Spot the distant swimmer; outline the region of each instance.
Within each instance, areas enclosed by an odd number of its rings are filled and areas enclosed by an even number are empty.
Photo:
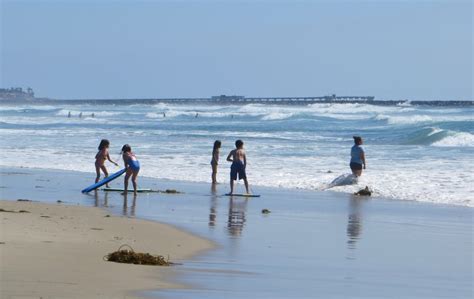
[[[354,145],[351,149],[351,154],[350,167],[352,171],[352,172],[355,176],[360,177],[362,173],[362,169],[366,169],[366,165],[365,154],[363,148],[360,146],[364,143],[363,142],[362,138],[359,136],[353,136],[354,141]]]
[[[95,113],[92,113],[91,116],[93,119],[95,117]]]
[[[82,114],[84,113],[80,112],[79,114],[79,118],[82,118]]]
[[[221,141],[220,140],[216,140],[214,143],[213,148],[211,161],[212,175],[212,183],[215,184],[217,183],[217,170],[219,159],[219,154],[221,145]]]
[[[71,116],[71,112],[69,110],[68,114],[68,118],[72,117]]]
[[[247,163],[246,154],[244,148],[243,149],[244,144],[242,140],[237,140],[235,143],[236,149],[232,150],[227,157],[227,161],[232,162],[230,174],[230,194],[233,194],[234,188],[234,181],[238,179],[243,179],[245,186],[247,194],[250,194],[249,189],[246,173],[246,167]]]
[[[200,113],[196,113],[195,118],[198,118],[199,114]]]
[[[166,114],[167,113],[163,112],[163,118],[166,118]]]

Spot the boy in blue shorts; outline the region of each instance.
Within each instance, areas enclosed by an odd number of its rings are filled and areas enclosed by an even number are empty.
[[[243,146],[244,144],[242,140],[237,140],[235,143],[236,149],[232,150],[227,157],[227,161],[232,162],[230,174],[230,190],[231,188],[230,194],[233,194],[234,188],[234,181],[238,179],[243,179],[245,186],[247,194],[250,194],[249,187],[247,179],[245,169],[246,171],[246,163],[247,165],[245,150],[244,152]]]

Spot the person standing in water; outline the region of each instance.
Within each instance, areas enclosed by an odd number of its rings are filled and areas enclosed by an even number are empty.
[[[134,191],[134,195],[138,194],[137,193],[137,186],[136,179],[138,175],[140,168],[140,164],[135,155],[132,151],[130,145],[126,144],[122,147],[122,156],[126,170],[126,174],[124,180],[124,190],[123,195],[127,196],[128,188],[128,182],[131,176],[131,180],[133,185]]]
[[[362,173],[362,169],[366,169],[366,165],[365,154],[363,148],[360,146],[364,143],[363,142],[362,138],[359,136],[353,136],[354,142],[354,144],[351,149],[351,154],[350,167],[352,171],[352,172],[355,176],[360,177]]]
[[[245,150],[243,148],[244,144],[242,140],[237,140],[235,143],[236,149],[232,150],[227,157],[227,161],[232,162],[230,174],[230,189],[231,189],[229,194],[232,195],[234,190],[234,181],[238,179],[243,179],[245,186],[247,194],[250,194],[249,187],[246,175],[246,165],[247,163]]]
[[[99,182],[100,178],[100,173],[101,169],[104,174],[105,178],[108,177],[108,172],[105,166],[105,161],[107,160],[114,164],[114,165],[118,166],[117,162],[112,161],[109,154],[109,148],[110,144],[109,140],[105,139],[102,139],[98,147],[98,151],[95,157],[96,161],[95,162],[96,176],[95,183]],[[106,185],[107,189],[109,187],[107,183]]]
[[[214,143],[212,154],[211,163],[210,162],[212,169],[212,184],[216,184],[217,182],[217,170],[219,158],[219,154],[221,145],[221,141],[220,140],[216,140]]]

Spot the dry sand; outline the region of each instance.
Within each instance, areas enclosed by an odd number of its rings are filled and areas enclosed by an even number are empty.
[[[99,208],[30,202],[0,201],[0,208],[17,212],[0,212],[1,223],[0,232],[0,298],[141,298],[137,291],[154,289],[179,287],[169,281],[173,274],[173,267],[147,266],[123,264],[104,261],[103,256],[117,250],[120,245],[129,244],[138,252],[147,252],[170,257],[170,261],[179,262],[213,246],[211,242],[169,226],[149,221],[111,215],[107,217],[107,212]],[[26,210],[30,213],[18,213],[19,210]]]

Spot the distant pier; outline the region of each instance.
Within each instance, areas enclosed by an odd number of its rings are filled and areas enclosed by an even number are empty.
[[[147,101],[165,102],[174,103],[197,102],[207,103],[232,104],[259,103],[263,104],[267,103],[280,104],[296,104],[294,105],[303,104],[322,103],[329,102],[360,103],[368,103],[374,101],[374,96],[338,96],[334,95],[328,96],[310,96],[300,97],[302,96],[290,97],[286,96],[258,97],[232,96],[221,95],[219,96],[215,96],[208,98],[174,98],[152,99],[148,99]],[[135,99],[135,101],[143,101],[140,99]]]
[[[299,104],[303,104],[323,102],[337,102],[341,101],[346,102],[370,102],[374,101],[374,96],[337,96],[334,94],[330,96],[317,96],[295,97],[282,96],[278,97],[255,97],[233,96],[226,96],[224,95],[211,97],[212,102],[219,102],[224,103],[228,102],[233,103],[270,103]]]
[[[375,100],[375,96],[338,96],[335,94],[323,96],[282,96],[260,97],[247,97],[239,95],[221,95],[209,97],[189,98],[135,98],[113,99],[63,99],[35,98],[32,89],[27,90],[29,97],[19,97],[10,93],[13,91],[23,93],[21,89],[16,89],[0,89],[0,102],[5,104],[12,103],[20,103],[25,102],[41,104],[105,104],[124,105],[133,103],[136,104],[155,104],[159,103],[180,104],[184,104],[193,103],[231,105],[248,104],[267,104],[290,105],[304,105],[321,103],[362,104],[380,105],[385,106],[402,105],[445,106],[465,106],[469,107],[474,106],[473,100],[433,100],[421,101],[399,100]]]

